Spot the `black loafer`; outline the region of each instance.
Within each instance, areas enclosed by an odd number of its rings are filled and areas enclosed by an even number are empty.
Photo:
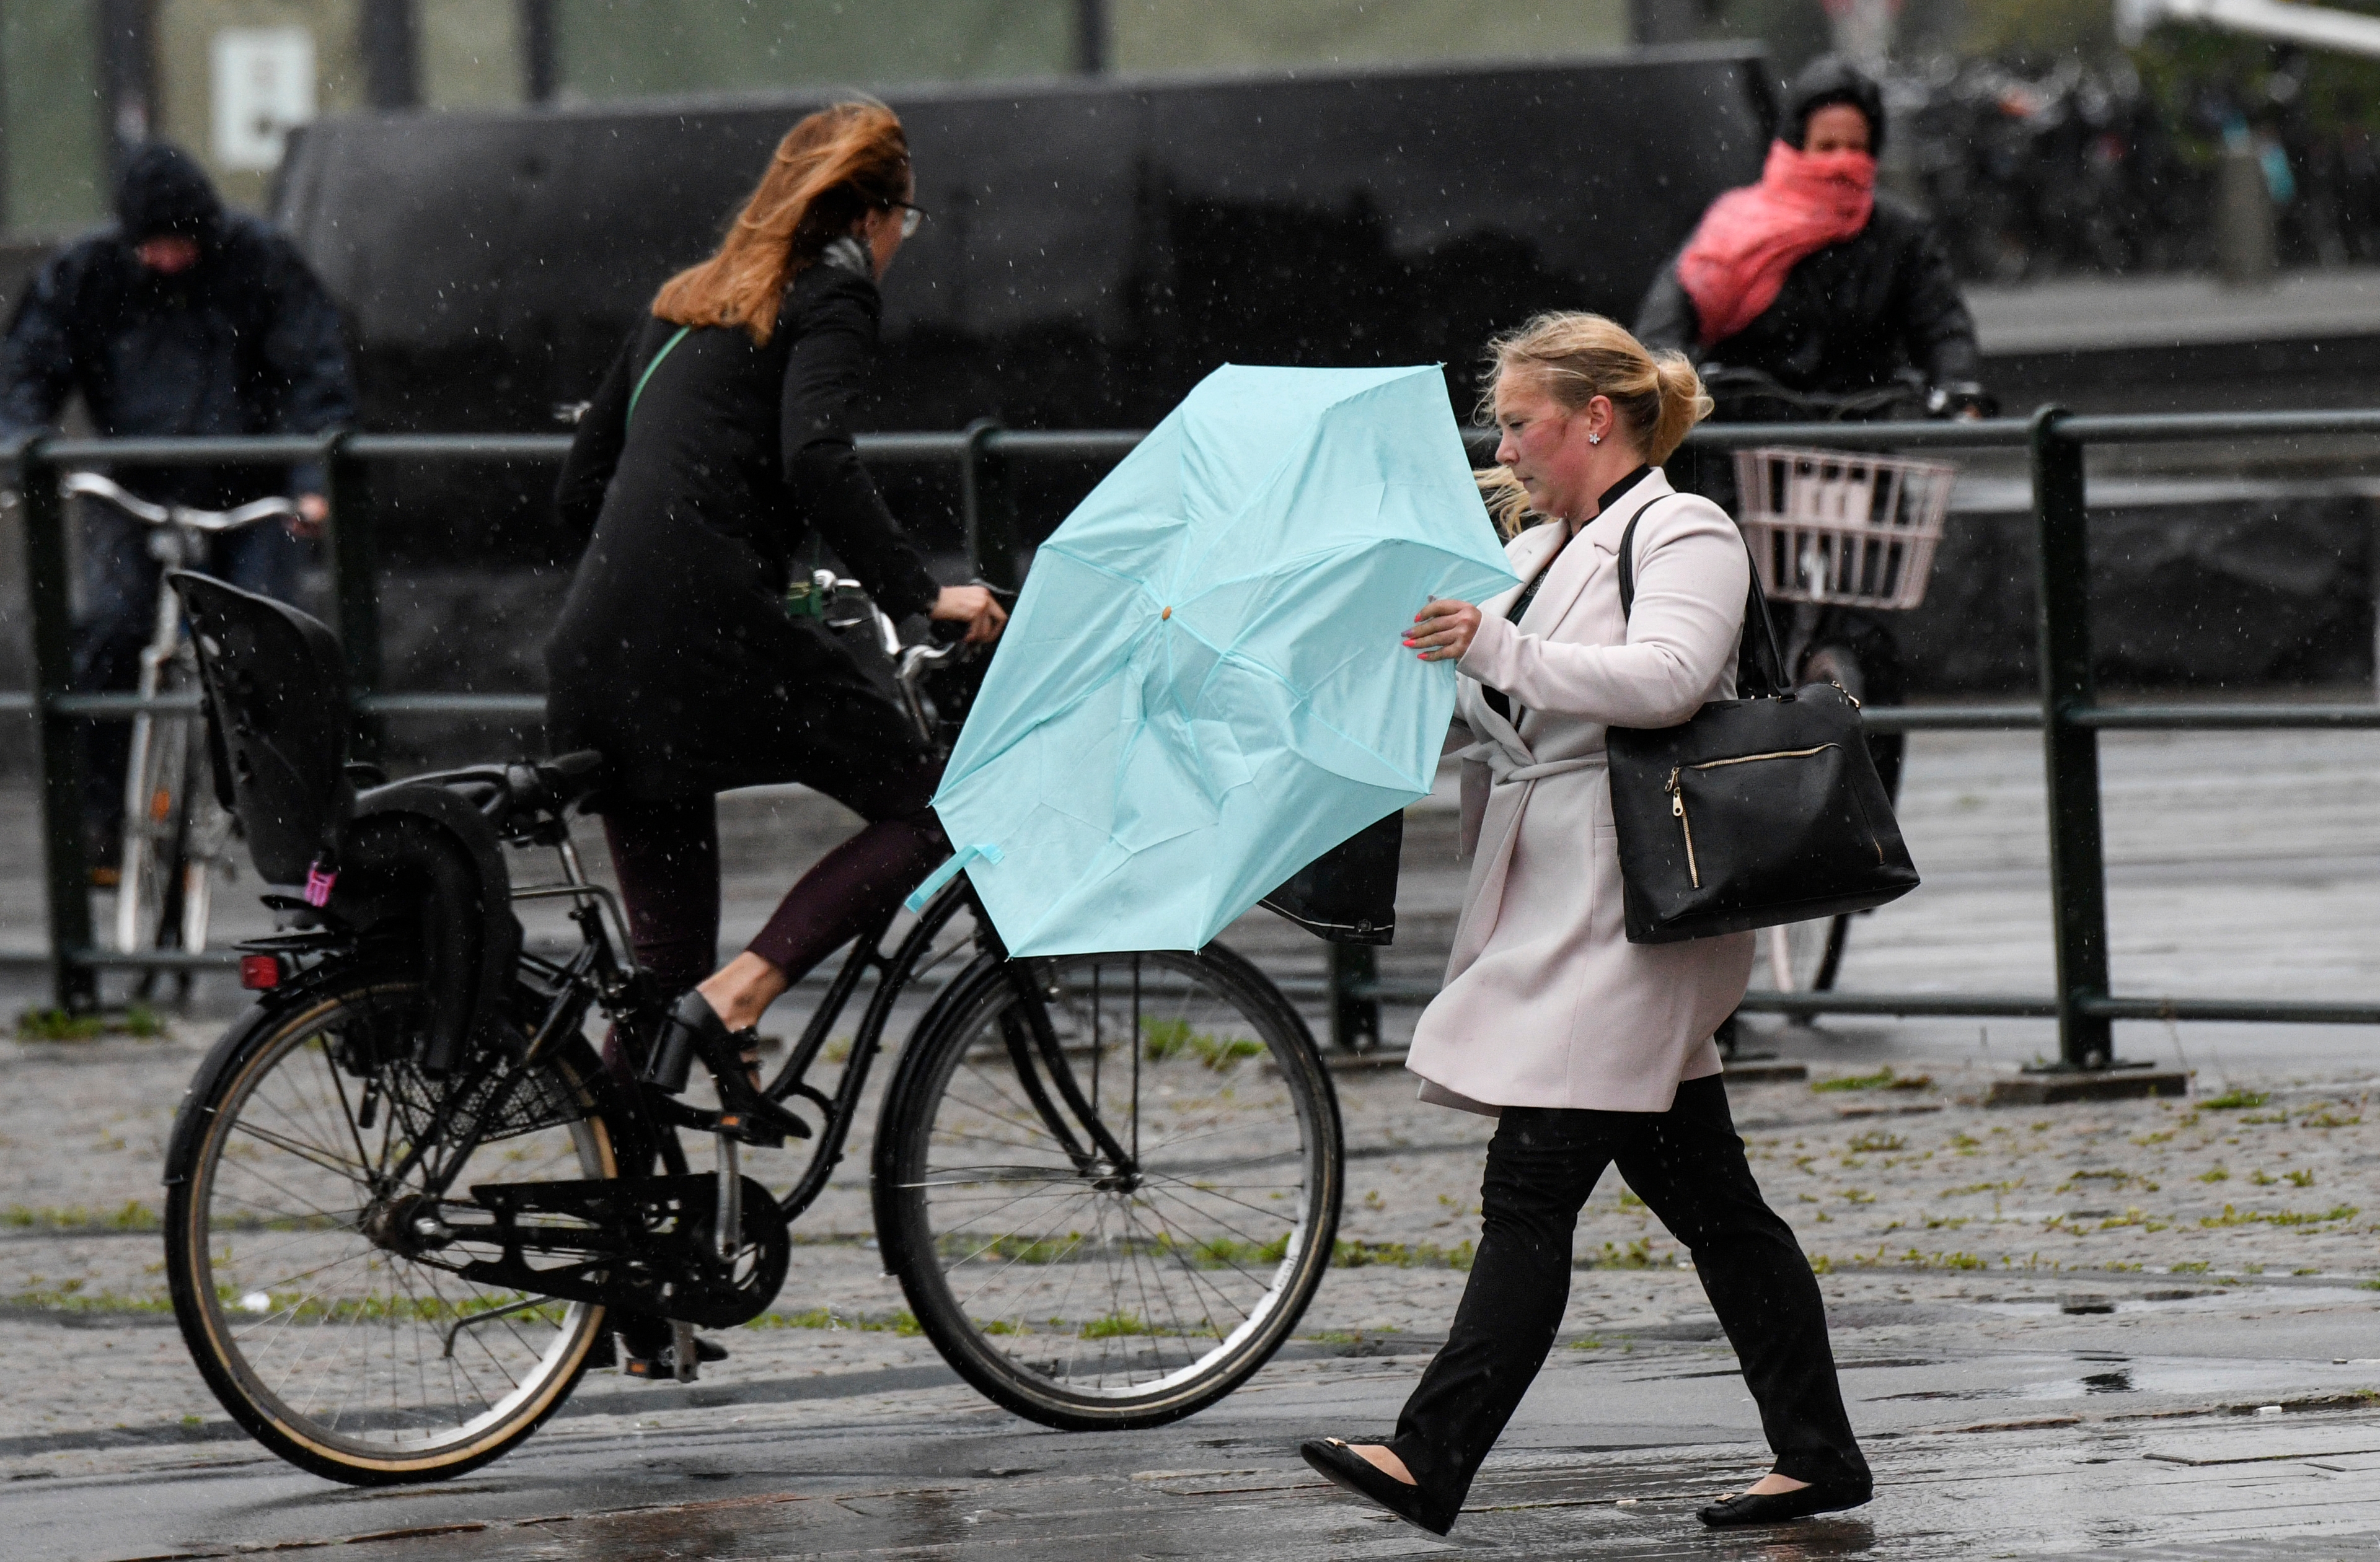
[[[1872,1499],[1872,1483],[1815,1483],[1788,1492],[1761,1495],[1745,1493],[1730,1495],[1699,1509],[1698,1516],[1706,1525],[1716,1528],[1776,1524],[1863,1506]]]
[[[1368,1461],[1342,1438],[1305,1440],[1299,1448],[1308,1465],[1343,1489],[1375,1502],[1405,1521],[1436,1535],[1446,1535],[1461,1510],[1460,1501],[1448,1503],[1398,1479]]]
[[[759,1060],[757,1030],[731,1033],[698,988],[689,990],[674,1004],[645,1076],[647,1084],[674,1096],[685,1088],[692,1059],[698,1057],[712,1075],[721,1101],[717,1131],[757,1147],[781,1147],[788,1138],[808,1139],[810,1127],[755,1086],[752,1076]]]

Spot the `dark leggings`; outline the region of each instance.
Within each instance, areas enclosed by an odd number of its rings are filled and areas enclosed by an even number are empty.
[[[604,814],[604,824],[638,959],[670,995],[696,986],[715,969],[721,909],[719,845],[715,797],[613,804]],[[920,801],[910,811],[873,820],[820,861],[789,890],[748,949],[795,980],[891,912],[950,850],[938,820]],[[669,1324],[657,1316],[616,1314],[624,1347],[631,1357],[653,1359],[669,1340]],[[622,1170],[629,1175],[649,1175],[659,1148],[638,1132],[621,1142]],[[616,1028],[602,1047],[602,1065],[624,1082],[634,1078],[642,1061],[624,1053]],[[932,777],[927,774],[917,795],[930,791]]]
[[[722,898],[715,798],[613,805],[603,818],[638,961],[672,994],[695,986],[715,970]],[[874,820],[819,861],[785,895],[760,932],[746,948],[795,980],[892,911],[950,851],[945,836],[929,808]]]
[[[1460,1498],[1520,1402],[1554,1341],[1569,1294],[1575,1219],[1607,1166],[1616,1164],[1631,1188],[1692,1253],[1706,1295],[1736,1353],[1780,1473],[1812,1483],[1865,1484],[1869,1476],[1840,1395],[1819,1288],[1790,1227],[1765,1205],[1731,1121],[1722,1081],[1716,1076],[1683,1083],[1668,1113],[1506,1108],[1490,1145],[1483,1185],[1483,1231],[1451,1335],[1405,1405],[1391,1446],[1425,1490]]]

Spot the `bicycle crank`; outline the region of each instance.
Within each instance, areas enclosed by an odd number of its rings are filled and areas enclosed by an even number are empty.
[[[459,1273],[475,1283],[664,1317],[710,1328],[735,1326],[758,1315],[774,1301],[790,1266],[790,1234],[781,1209],[767,1188],[748,1177],[739,1179],[741,1198],[723,1202],[715,1175],[692,1173],[676,1176],[479,1185],[470,1193],[489,1224],[462,1223],[469,1206],[444,1205],[457,1241],[499,1245],[503,1255],[465,1264]],[[722,1203],[739,1205],[739,1241],[721,1243],[714,1233]],[[541,1268],[531,1255],[565,1260]]]

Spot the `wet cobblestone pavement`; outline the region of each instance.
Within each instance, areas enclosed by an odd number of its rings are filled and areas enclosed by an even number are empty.
[[[2239,1078],[2193,1100],[2006,1109],[1978,1105],[1985,1070],[1815,1069],[1813,1078],[1730,1087],[1757,1173],[1820,1269],[1855,1415],[1876,1455],[1886,1495],[1868,1511],[1796,1527],[1787,1549],[1700,1533],[1690,1507],[1761,1468],[1755,1424],[1728,1350],[1674,1243],[1614,1179],[1583,1219],[1571,1307],[1549,1374],[1482,1481],[1459,1548],[1517,1556],[2006,1556],[2109,1544],[2379,1527],[2380,1381],[2380,1082]],[[232,1556],[231,1545],[398,1534],[341,1556],[563,1556],[893,1555],[1397,1556],[1443,1548],[1317,1487],[1293,1454],[1299,1435],[1382,1429],[1444,1326],[1464,1279],[1487,1122],[1419,1106],[1397,1070],[1352,1071],[1339,1079],[1352,1155],[1342,1259],[1283,1357],[1225,1405],[1173,1430],[1114,1438],[1059,1438],[990,1409],[902,1325],[902,1298],[877,1267],[856,1171],[820,1201],[771,1325],[725,1334],[735,1357],[690,1389],[591,1377],[554,1423],[493,1471],[414,1495],[346,1494],[282,1469],[236,1432],[197,1380],[164,1306],[153,1181],[174,1097],[200,1050],[197,1034],[143,1042],[10,1045],[0,1166],[12,1197],[0,1217],[0,1341],[20,1367],[0,1414],[0,1501],[51,1538],[29,1556]],[[72,1533],[90,1503],[108,1508],[107,1541]],[[2121,1476],[2122,1503],[2098,1515],[2093,1483]],[[2015,1501],[2009,1483],[2056,1496]]]
[[[1447,1542],[1381,1520],[1316,1483],[1293,1452],[1303,1435],[1383,1432],[1452,1311],[1475,1229],[1485,1120],[1420,1106],[1396,1069],[1338,1075],[1351,1158],[1342,1251],[1293,1345],[1224,1405],[1169,1430],[1097,1438],[1048,1434],[988,1407],[912,1333],[873,1250],[863,1178],[872,1106],[838,1178],[800,1225],[794,1271],[767,1326],[726,1333],[734,1357],[689,1389],[591,1376],[560,1417],[500,1465],[436,1488],[348,1493],[280,1466],[238,1434],[198,1380],[164,1304],[156,1175],[175,1103],[227,1004],[157,1040],[0,1046],[0,1342],[14,1371],[0,1401],[0,1557],[214,1556],[335,1543],[355,1558],[889,1556],[1393,1557],[1457,1550],[1512,1556],[2320,1557],[2380,1555],[2380,1071],[2370,1030],[2123,1027],[2120,1049],[2196,1071],[2190,1100],[1986,1108],[1985,1093],[2051,1038],[2041,1025],[1869,1022],[1763,1034],[1810,1077],[1730,1085],[1756,1174],[1820,1269],[1850,1397],[1882,1483],[1869,1509],[1762,1535],[1706,1535],[1690,1508],[1765,1467],[1752,1406],[1678,1247],[1613,1178],[1582,1219],[1572,1302],[1555,1357]],[[2136,989],[2350,996],[2369,988],[2380,870],[2380,782],[2357,748],[2314,734],[2316,752],[2290,755],[2301,808],[2281,820],[2251,806],[2278,761],[2228,738],[2110,750],[2110,848],[2119,981]],[[2048,982],[2038,862],[2038,759],[2022,745],[1963,738],[1921,745],[1904,814],[1928,887],[1855,931],[1847,985],[2035,990]],[[730,811],[730,933],[839,829],[832,814],[769,798]],[[1410,821],[1404,926],[1389,967],[1418,974],[1440,957],[1459,882],[1442,810]],[[1266,919],[1229,937],[1292,977],[1317,969],[1313,943]],[[0,860],[0,932],[14,938],[30,884]]]

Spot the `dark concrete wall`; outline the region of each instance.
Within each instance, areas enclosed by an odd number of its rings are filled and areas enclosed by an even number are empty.
[[[2366,498],[2335,497],[2131,507],[2098,511],[2092,525],[2094,629],[2098,675],[2109,684],[2213,690],[2280,684],[2363,683],[2374,677],[2376,508]],[[2028,513],[1953,515],[1924,604],[1895,623],[1909,665],[1913,696],[2028,693],[2037,688],[2034,519]]]

